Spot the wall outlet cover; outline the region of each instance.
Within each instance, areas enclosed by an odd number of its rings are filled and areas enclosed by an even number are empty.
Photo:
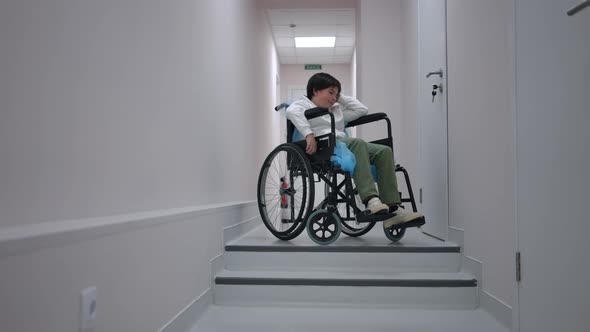
[[[97,287],[91,287],[85,289],[81,291],[80,302],[80,331],[85,332],[93,328],[94,328],[96,320],[96,311]]]

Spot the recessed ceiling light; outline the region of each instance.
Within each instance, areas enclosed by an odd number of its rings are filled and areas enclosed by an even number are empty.
[[[336,37],[295,37],[295,42],[296,48],[329,47],[335,47],[335,41]]]

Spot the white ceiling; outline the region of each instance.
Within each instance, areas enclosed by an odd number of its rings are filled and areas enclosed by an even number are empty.
[[[355,9],[272,9],[267,11],[269,21],[281,64],[350,64],[355,46]],[[294,37],[322,37],[325,36],[336,36],[336,48],[295,48]],[[289,26],[295,24],[294,28]]]

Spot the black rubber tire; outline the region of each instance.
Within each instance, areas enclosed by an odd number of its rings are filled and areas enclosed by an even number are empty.
[[[264,162],[259,175],[257,187],[257,195],[259,211],[263,222],[269,231],[277,238],[283,240],[290,240],[298,236],[305,228],[307,218],[313,209],[314,195],[314,186],[312,169],[308,158],[303,151],[296,144],[286,143],[280,145],[269,154]],[[289,214],[295,218],[289,219],[289,223],[284,223],[281,217],[280,201],[282,188],[280,180],[281,177],[289,177],[289,192],[290,202],[296,204],[289,204]],[[298,193],[300,200],[296,201]]]
[[[320,245],[327,245],[333,243],[338,239],[342,229],[340,218],[335,212],[331,212],[325,209],[315,210],[308,218],[307,223],[307,233],[311,240]]]
[[[397,242],[401,240],[404,236],[406,232],[406,228],[395,228],[385,229],[385,226],[384,228],[384,232],[387,238],[393,242]]]

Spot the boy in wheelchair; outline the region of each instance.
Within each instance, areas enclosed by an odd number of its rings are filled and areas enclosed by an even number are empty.
[[[362,139],[345,137],[345,124],[368,114],[367,107],[354,98],[341,95],[341,84],[337,79],[326,73],[317,73],[310,78],[307,85],[307,95],[292,103],[286,110],[287,117],[295,126],[305,139],[306,143],[306,153],[312,155],[318,151],[316,136],[321,136],[331,132],[331,118],[327,115],[308,120],[304,114],[306,110],[318,107],[327,108],[334,117],[337,140],[345,143],[348,149],[355,155],[356,165],[353,176],[360,197],[370,214],[394,214],[391,218],[384,221],[384,227],[388,229],[394,226],[412,222],[423,218],[422,214],[415,212],[407,212],[401,206],[401,200],[397,186],[392,149],[388,146],[366,142]],[[378,193],[370,169],[371,163],[375,166],[377,174]]]

